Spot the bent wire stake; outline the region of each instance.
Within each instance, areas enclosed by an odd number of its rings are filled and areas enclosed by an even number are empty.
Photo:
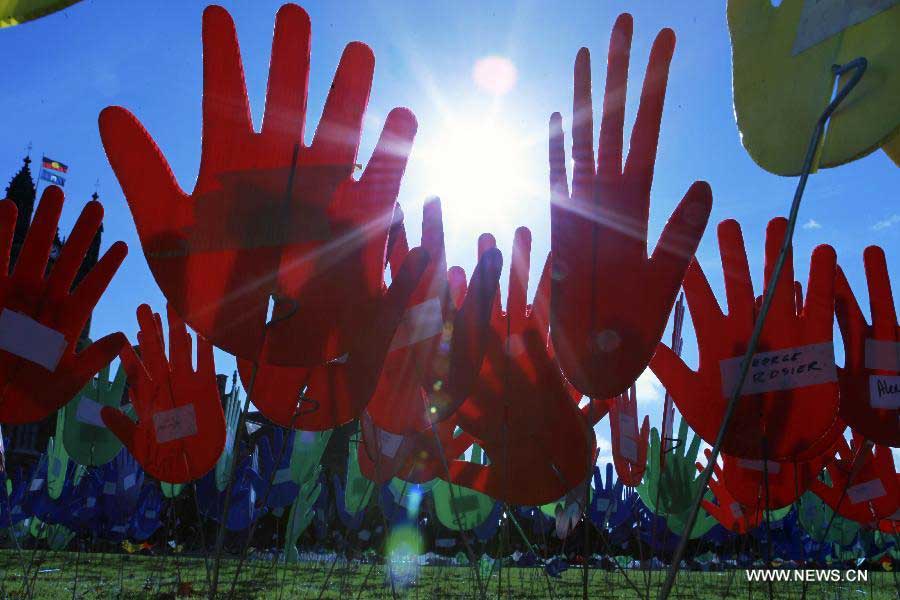
[[[660,600],[666,600],[671,592],[678,573],[680,562],[697,517],[700,505],[707,488],[738,400],[741,394],[753,355],[756,351],[761,334],[788,251],[791,247],[800,205],[807,181],[813,167],[827,123],[834,112],[859,82],[867,68],[867,60],[862,56],[842,65],[832,65],[832,72],[835,79],[853,70],[850,80],[839,90],[820,116],[814,129],[791,206],[784,241],[769,281],[758,317],[741,364],[741,368],[735,389],[730,398],[707,464],[700,477],[701,485],[690,509],[687,521],[659,596]]]

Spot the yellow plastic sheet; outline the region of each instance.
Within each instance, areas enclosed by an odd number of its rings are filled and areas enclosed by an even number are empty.
[[[783,0],[777,8],[769,0],[728,0],[727,13],[732,45],[734,102],[737,121],[743,144],[754,161],[768,171],[782,175],[796,175],[800,172],[810,138],[818,118],[831,99],[834,79],[830,69],[833,64],[842,64],[861,56],[868,60],[868,69],[861,81],[832,117],[820,154],[819,167],[834,167],[861,157],[882,146],[900,126],[900,12],[900,0]]]

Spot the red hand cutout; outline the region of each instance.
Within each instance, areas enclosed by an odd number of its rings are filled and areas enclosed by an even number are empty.
[[[166,358],[161,319],[145,303],[136,310],[140,329],[138,336],[141,359],[127,344],[120,355],[128,377],[130,395],[138,420],[137,424],[121,411],[105,406],[101,414],[105,424],[121,440],[145,471],[159,480],[171,483],[183,483],[200,478],[214,467],[223,450],[225,442],[225,421],[217,386],[212,345],[197,335],[197,371],[193,371],[191,336],[172,308],[168,306],[169,342],[170,359]]]
[[[109,363],[128,342],[122,333],[109,334],[76,355],[75,346],[90,315],[127,253],[127,246],[121,241],[114,243],[74,290],[72,285],[103,218],[103,208],[96,200],[86,205],[49,273],[47,267],[64,199],[63,192],[57,186],[50,186],[44,191],[12,273],[8,274],[11,248],[17,219],[17,206],[10,200],[0,201],[0,422],[10,424],[36,422],[48,417],[72,399],[100,369]]]
[[[413,483],[423,483],[438,477],[445,477],[447,472],[447,464],[450,460],[459,456],[477,441],[465,432],[454,438],[454,433],[457,427],[457,419],[452,417],[434,425],[434,430],[427,430],[407,435],[393,434],[377,427],[366,411],[360,418],[363,443],[358,445],[358,458],[361,471],[366,478],[378,484],[386,483],[395,476]]]
[[[830,452],[807,462],[784,461],[780,462],[770,460],[765,466],[761,460],[742,459],[722,454],[723,464],[722,475],[719,479],[733,498],[744,506],[759,506],[769,510],[774,510],[791,505],[806,491],[824,467],[833,457],[835,446]],[[710,453],[707,449],[707,460]]]
[[[556,112],[550,120],[550,163],[552,196],[551,237],[553,283],[551,316],[554,348],[567,379],[582,393],[593,398],[611,398],[623,393],[645,369],[660,340],[686,270],[706,226],[713,198],[708,183],[696,181],[676,208],[649,259],[647,253],[650,194],[669,68],[675,45],[674,32],[665,28],[654,41],[628,155],[623,169],[623,131],[627,80],[632,31],[632,16],[624,14],[618,17],[611,36],[598,158],[594,165],[590,61],[588,49],[581,49],[575,63],[573,146],[574,173],[571,196],[568,188],[561,116]]]
[[[841,389],[840,415],[854,431],[877,443],[896,447],[900,446],[900,334],[884,252],[877,245],[865,249],[864,257],[873,325],[868,324],[842,271],[838,269],[835,287],[837,317],[844,342],[845,356],[845,367],[838,370]]]
[[[450,479],[454,482],[514,504],[542,504],[559,499],[587,477],[592,466],[596,444],[593,432],[573,398],[552,354],[549,342],[549,323],[550,261],[546,262],[532,306],[526,304],[530,260],[531,234],[525,227],[516,231],[511,265],[506,313],[501,312],[498,294],[492,319],[487,349],[479,380],[472,395],[457,411],[461,428],[477,439],[491,460],[489,467],[457,459],[450,463]],[[493,236],[484,235],[479,242],[481,251],[494,247]]]
[[[392,343],[402,338],[409,340],[409,330],[404,328],[404,317],[414,303],[415,293],[428,283],[431,250],[438,251],[438,260],[442,261],[442,248],[436,248],[429,233],[423,240],[423,246],[405,253],[401,261],[396,263],[391,286],[383,295],[372,322],[358,331],[347,358],[312,368],[294,368],[260,364],[254,378],[252,361],[239,359],[238,364],[242,379],[258,409],[272,421],[284,427],[308,430],[323,430],[333,428],[358,417],[375,393],[383,370],[394,361],[408,358],[407,346],[392,350]],[[440,205],[426,205],[424,221],[426,233],[441,228]],[[417,344],[416,351],[426,353],[431,339]],[[421,397],[419,403],[418,415],[422,413]],[[438,305],[438,320],[442,322]],[[308,402],[300,402],[301,395]]]
[[[865,524],[876,524],[883,519],[891,517],[900,509],[900,480],[895,470],[891,448],[883,445],[872,445],[855,433],[852,448],[842,438],[838,447],[838,459],[829,463],[827,469],[831,482],[830,486],[817,478],[810,483],[810,489],[843,517]]]
[[[762,502],[757,502],[745,505],[733,497],[723,482],[722,468],[715,463],[713,474],[709,482],[709,486],[716,499],[716,504],[703,498],[702,507],[724,527],[733,533],[744,534],[759,525],[763,517],[763,512],[761,508]],[[700,463],[695,463],[699,473],[705,469]],[[709,461],[710,451],[706,449],[705,454]]]
[[[834,295],[835,254],[830,246],[819,246],[812,254],[806,305],[797,304],[791,255],[787,257],[749,374],[721,450],[739,458],[778,460],[806,460],[822,453],[834,441],[824,436],[834,432],[838,408],[838,387],[834,370],[832,338]],[[714,443],[727,403],[736,383],[738,370],[758,313],[740,226],[730,219],[718,225],[719,240],[729,313],[724,316],[697,261],[693,261],[683,284],[698,340],[700,371],[694,372],[664,344],[660,344],[650,366],[673,398],[690,427],[709,443]],[[765,275],[767,285],[785,234],[786,219],[773,219],[767,227]],[[766,437],[767,448],[763,448],[762,437]]]
[[[641,482],[647,463],[647,454],[650,431],[649,416],[645,416],[639,433],[637,427],[637,409],[636,388],[633,383],[629,391],[614,398],[606,401],[609,408],[612,443],[612,453],[617,475],[624,486],[637,487]]]
[[[195,330],[216,345],[241,358],[277,365],[312,367],[345,354],[357,334],[376,318],[381,293],[384,252],[392,211],[416,127],[414,115],[404,108],[389,113],[377,147],[359,182],[351,179],[374,70],[374,54],[358,41],[346,46],[311,146],[303,145],[309,68],[310,24],[308,15],[297,5],[285,5],[277,12],[264,120],[260,134],[253,131],[234,23],[222,7],[210,6],[203,15],[204,79],[202,155],[196,186],[190,196],[180,189],[158,147],[133,115],[122,107],[109,107],[100,114],[100,130],[106,152],[127,197],[151,271],[172,306]],[[269,299],[275,296],[275,315],[293,314],[266,327]]]

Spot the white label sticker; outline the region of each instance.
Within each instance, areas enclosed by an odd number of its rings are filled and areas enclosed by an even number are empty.
[[[128,475],[123,478],[123,490],[127,490],[134,486],[136,479],[136,475],[133,473]]]
[[[638,460],[638,450],[636,441],[629,437],[621,436],[619,442],[619,446],[622,456],[632,464],[637,464]]]
[[[596,506],[599,512],[606,512],[610,504],[609,499],[605,498],[598,499]]]
[[[316,433],[312,431],[299,431],[299,435],[300,441],[303,445],[307,445],[311,444],[315,441],[316,437]]]
[[[444,323],[440,301],[436,298],[431,298],[421,303],[409,308],[402,317],[393,337],[389,352],[408,346],[442,333]]]
[[[371,534],[372,533],[367,530],[361,530],[358,534],[357,533],[358,537],[361,541],[367,541],[371,538]]]
[[[293,481],[291,469],[289,468],[284,468],[276,471],[273,480],[273,485],[277,485],[292,481]]]
[[[195,411],[193,404],[188,404],[154,414],[153,419],[158,443],[163,443],[191,436],[197,434],[197,429]]]
[[[872,375],[869,379],[870,404],[873,408],[886,409],[896,409],[900,408],[900,376],[888,376]]]
[[[51,460],[51,464],[49,472],[51,476],[56,477],[60,475],[62,468],[62,461],[57,457],[53,457]]]
[[[393,434],[382,429],[378,428],[379,445],[382,454],[391,458],[395,456],[400,446],[404,439],[402,435]]]
[[[898,4],[900,0],[805,0],[803,6],[797,26],[797,31],[791,55],[796,55],[820,43],[852,26],[860,23]]]
[[[37,479],[33,479],[30,487],[30,491],[34,492],[39,490],[43,487],[44,483],[44,479],[38,478]]]
[[[738,459],[737,463],[741,468],[763,472],[767,472],[770,474],[778,474],[780,471],[780,463],[773,461],[766,461],[765,466],[762,460]]]
[[[866,339],[865,344],[865,366],[869,369],[873,369],[891,371],[900,371],[900,342],[870,339]]]
[[[86,396],[81,396],[78,403],[76,413],[76,420],[84,424],[106,428],[101,416],[101,412],[103,405]]]
[[[119,533],[123,533],[126,529],[125,525],[116,525],[111,528],[111,531]]]
[[[880,479],[874,479],[872,480],[849,487],[846,491],[848,497],[853,504],[857,504],[863,502],[879,498],[886,495],[885,489]]]
[[[3,309],[0,313],[0,349],[40,365],[51,372],[55,370],[67,346],[67,342],[63,334],[38,322],[27,316],[8,309]]]
[[[636,420],[629,415],[619,413],[619,424],[620,434],[623,433],[626,435],[631,436],[632,433],[636,431]]]
[[[834,382],[837,378],[832,342],[823,343],[758,353],[753,356],[749,370],[742,389],[742,396],[800,388]],[[743,357],[736,357],[720,361],[720,367],[723,397],[729,398],[733,393],[739,379]]]
[[[116,491],[116,482],[104,482],[103,493],[107,495],[114,495]]]
[[[152,510],[146,510],[144,513],[144,517],[148,519],[152,519],[156,518],[157,514],[156,511]]]
[[[91,496],[86,499],[85,507],[89,508],[93,508],[96,504],[96,497],[92,496]]]
[[[744,514],[740,504],[736,502],[732,502],[730,505],[730,510],[734,518],[738,519],[743,518]]]

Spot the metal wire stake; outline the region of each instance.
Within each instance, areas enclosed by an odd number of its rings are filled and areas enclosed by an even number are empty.
[[[671,592],[679,570],[679,565],[687,544],[689,534],[694,527],[703,496],[706,491],[723,442],[749,370],[751,360],[756,350],[781,272],[792,244],[792,239],[804,190],[822,139],[826,124],[834,112],[859,82],[867,68],[867,60],[862,56],[842,65],[832,65],[833,76],[838,78],[845,73],[853,71],[851,78],[837,93],[818,119],[812,135],[791,206],[784,241],[766,289],[759,315],[757,319],[742,362],[738,381],[734,391],[729,400],[706,467],[700,477],[700,487],[690,509],[687,521],[659,596],[661,600],[666,600]]]

